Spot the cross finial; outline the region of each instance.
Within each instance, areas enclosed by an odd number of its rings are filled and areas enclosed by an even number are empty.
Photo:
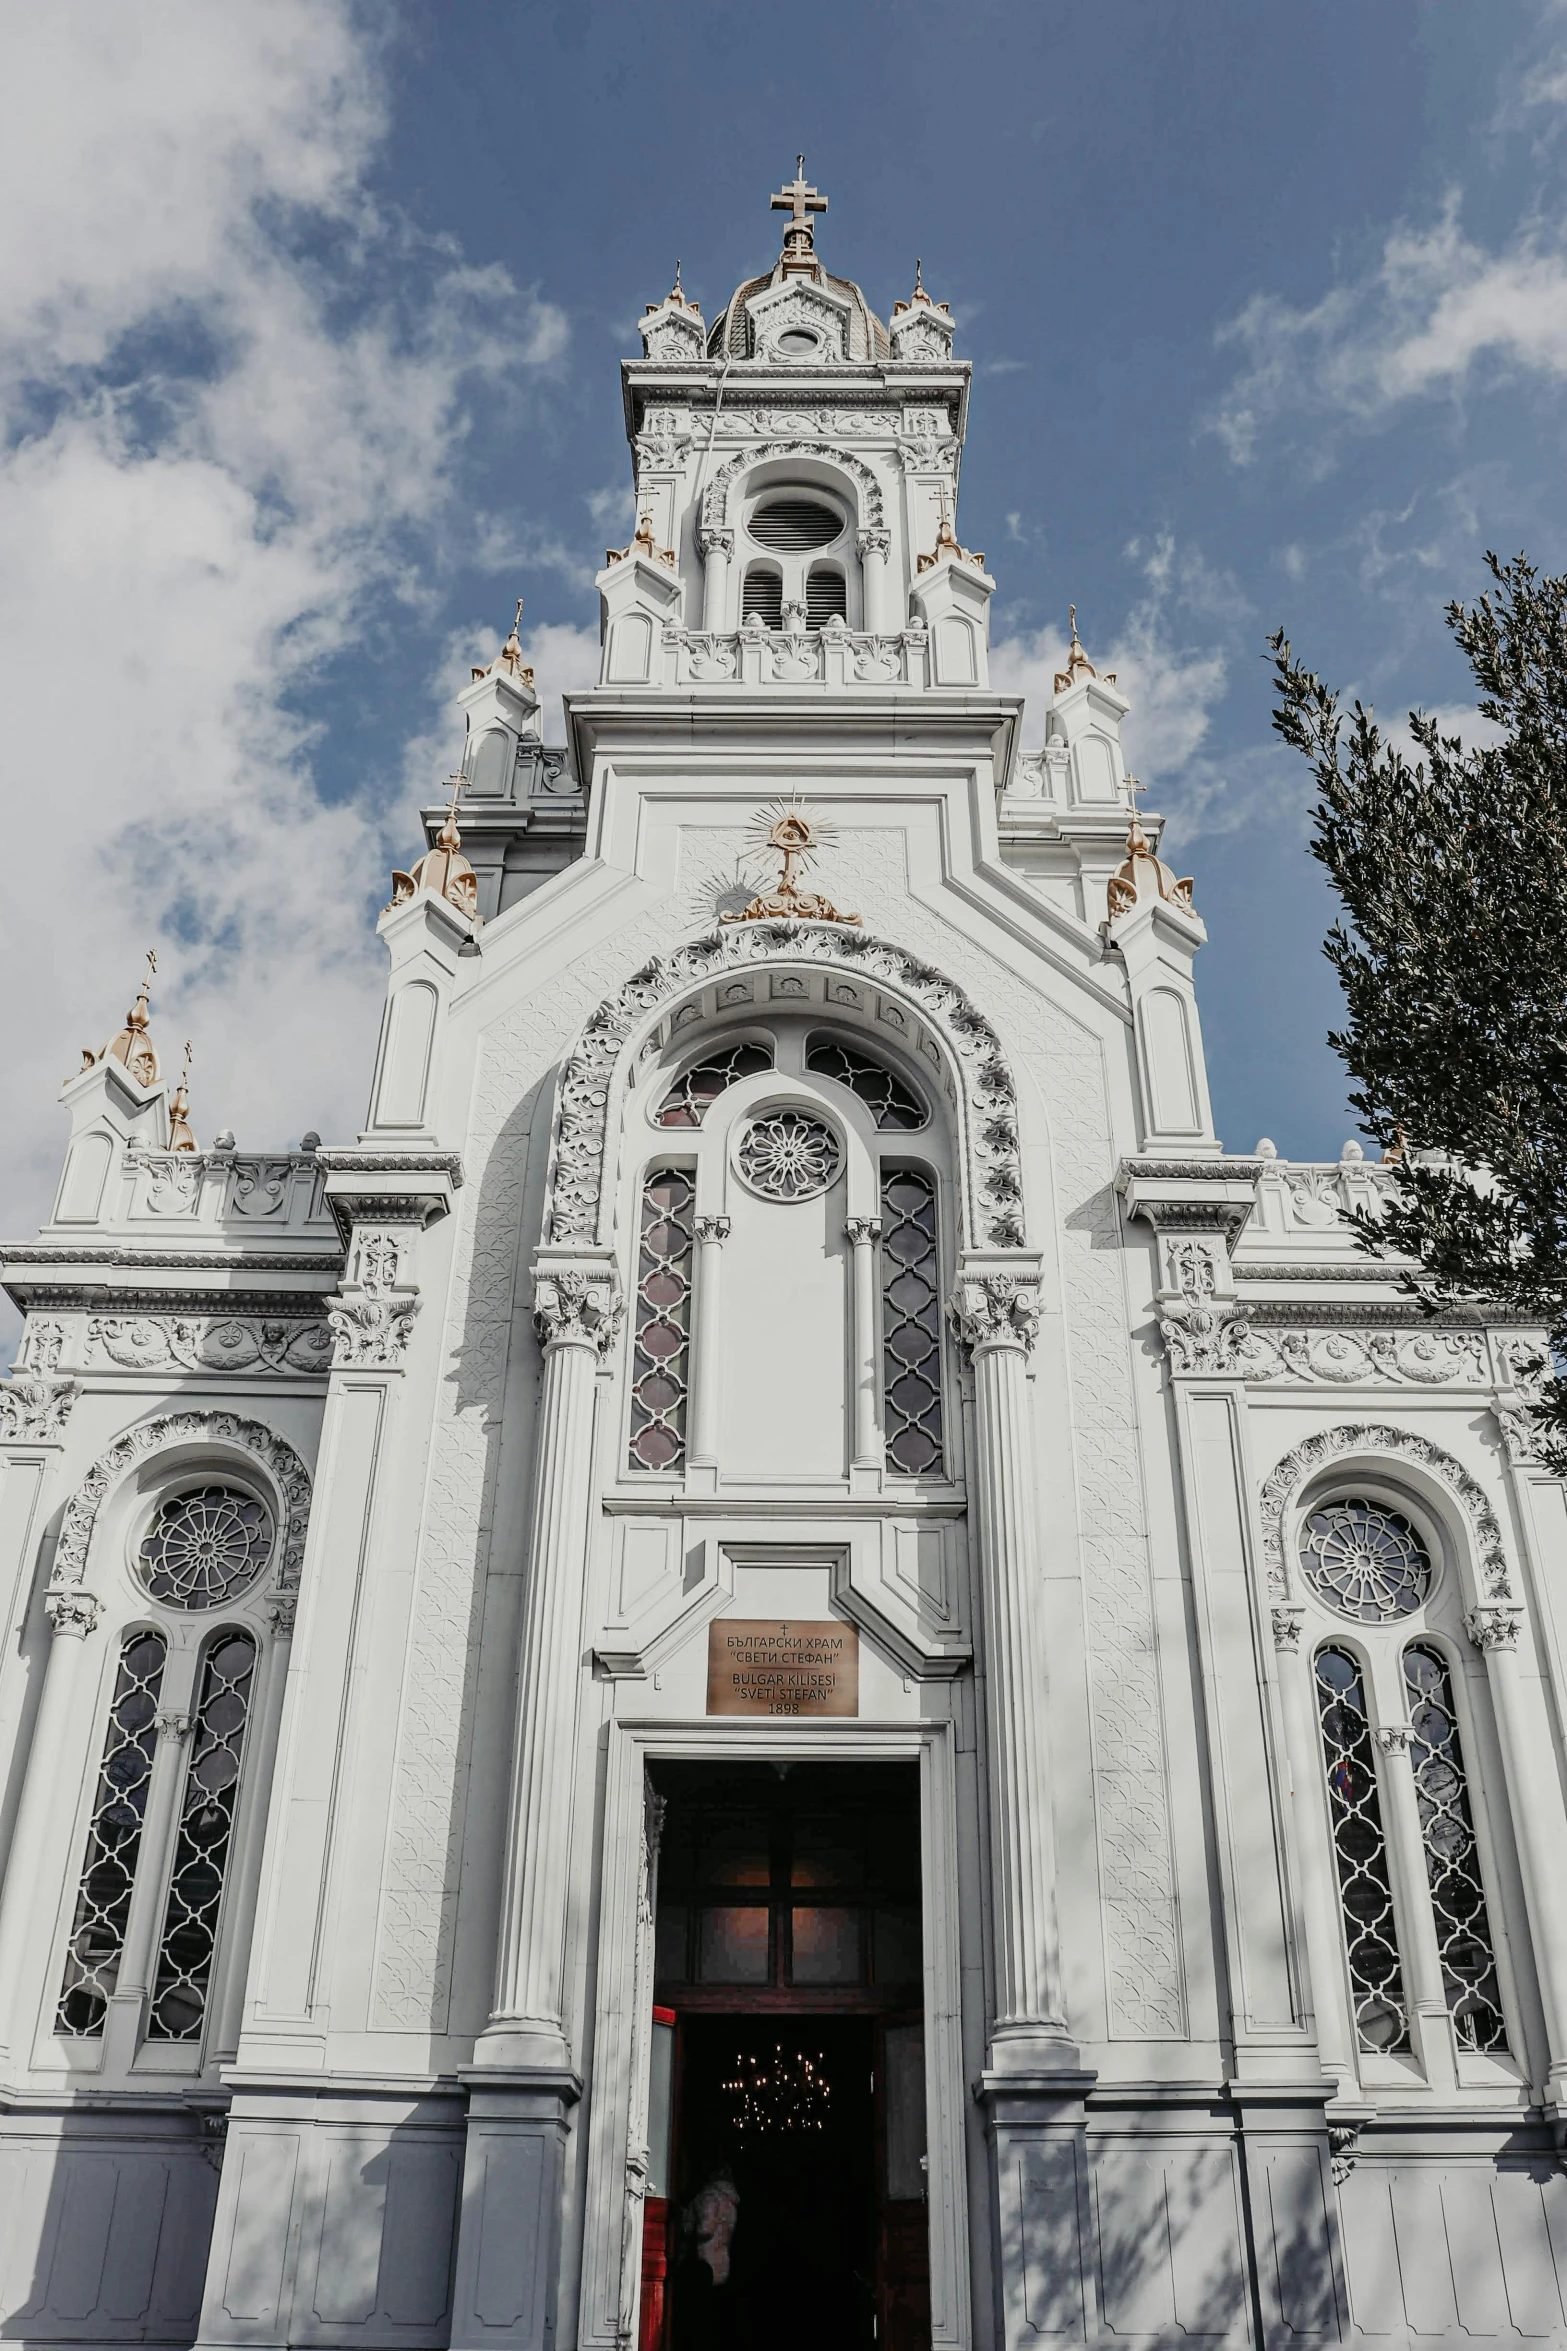
[[[472,780],[466,772],[460,770],[447,779],[443,789],[451,795],[450,806],[446,821],[438,838],[439,846],[454,849],[460,846],[460,836],[457,826],[457,810],[460,793]]]
[[[916,257],[916,271],[914,285],[914,291],[917,296],[924,294],[922,276],[922,263],[920,257]]]
[[[785,232],[785,255],[803,259],[809,257],[813,249],[813,230],[810,215],[828,210],[828,199],[805,180],[804,157],[802,153],[797,159],[797,178],[771,197],[771,209],[789,212],[791,217]]]

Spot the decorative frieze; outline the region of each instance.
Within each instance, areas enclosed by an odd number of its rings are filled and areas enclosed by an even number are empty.
[[[98,1355],[122,1369],[145,1371],[184,1370],[233,1374],[258,1370],[286,1375],[324,1376],[332,1362],[332,1339],[326,1323],[251,1317],[198,1317],[142,1314],[134,1317],[89,1319],[85,1333],[87,1361]]]

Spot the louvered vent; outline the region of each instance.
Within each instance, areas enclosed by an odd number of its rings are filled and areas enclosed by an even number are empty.
[[[783,552],[802,552],[825,546],[838,538],[844,527],[841,517],[828,506],[806,497],[779,497],[762,506],[750,517],[749,534],[758,544]]]
[[[844,581],[841,573],[830,567],[817,567],[808,577],[806,591],[807,627],[820,630],[833,616],[845,617],[845,598]]]
[[[746,574],[742,598],[742,621],[748,620],[754,613],[768,628],[777,629],[782,626],[782,576],[768,567],[754,566]]]

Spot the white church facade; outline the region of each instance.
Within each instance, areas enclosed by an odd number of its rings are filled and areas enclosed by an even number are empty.
[[[1227,1152],[1213,1131],[1192,972],[1204,925],[1137,812],[1120,740],[1128,703],[1077,642],[1042,711],[988,683],[989,573],[957,533],[969,381],[947,310],[920,287],[884,321],[821,261],[802,167],[777,260],[708,322],[676,283],[623,371],[638,523],[602,571],[603,672],[550,747],[516,635],[467,688],[461,778],[381,919],[389,987],[363,1131],[285,1152],[196,1137],[154,1046],[149,997],[64,1086],[70,1138],[49,1224],[2,1255],[26,1331],[0,1417],[0,2339],[35,2345],[538,2351],[1026,2351],[1026,2347],[1567,2344],[1567,1511],[1526,1412],[1536,1336],[1469,1310],[1428,1318],[1343,1222],[1382,1180],[1352,1145],[1330,1166]]]

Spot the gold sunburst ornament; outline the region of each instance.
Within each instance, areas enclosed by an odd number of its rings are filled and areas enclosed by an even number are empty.
[[[748,831],[754,854],[778,853],[783,867],[773,893],[760,892],[739,912],[720,916],[722,923],[768,920],[811,920],[858,926],[863,923],[860,914],[842,914],[826,898],[798,889],[795,877],[836,840],[836,829],[819,817],[812,817],[798,800],[775,802],[757,812]]]

